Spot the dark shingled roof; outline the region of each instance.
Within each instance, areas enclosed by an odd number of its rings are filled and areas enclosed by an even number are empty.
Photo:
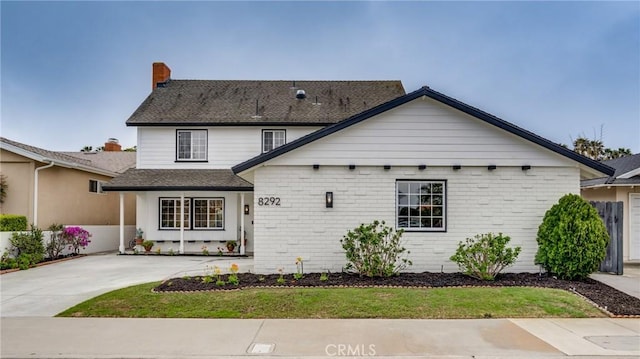
[[[28,145],[1,137],[0,142],[10,145],[31,153],[48,159],[58,163],[63,162],[84,166],[83,170],[92,170],[92,169],[111,172],[115,174],[124,172],[126,169],[134,167],[136,163],[136,152],[113,151],[93,152],[64,152],[52,151]]]
[[[581,181],[581,187],[589,187],[601,185],[635,185],[640,184],[640,176],[634,176],[630,178],[617,178],[617,177],[636,169],[640,168],[640,153],[610,160],[602,161],[602,163],[614,168],[615,172],[611,178],[607,177],[585,180]]]
[[[106,191],[157,191],[180,190],[236,191],[253,191],[253,185],[236,175],[230,169],[130,169],[101,187]]]
[[[170,80],[154,89],[151,93],[126,122],[128,126],[150,126],[255,125],[326,125],[333,124],[405,94],[401,81],[270,81],[248,80]],[[304,90],[306,98],[296,99],[297,90]]]

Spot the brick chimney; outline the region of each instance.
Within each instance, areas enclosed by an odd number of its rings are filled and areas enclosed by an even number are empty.
[[[121,145],[120,145],[118,140],[114,138],[109,138],[105,144],[104,147],[104,151],[106,152],[110,151],[113,152],[117,152],[122,151]]]
[[[162,62],[154,62],[152,66],[152,90],[158,87],[158,83],[166,83],[170,78],[171,69],[167,65]]]

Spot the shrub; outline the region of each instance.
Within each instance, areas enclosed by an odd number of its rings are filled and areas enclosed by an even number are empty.
[[[5,250],[0,258],[0,270],[11,269],[18,268],[18,265],[15,259],[16,258],[11,257],[8,251]]]
[[[63,229],[62,235],[66,241],[69,246],[69,250],[73,250],[73,253],[78,254],[81,248],[85,249],[91,241],[89,238],[91,235],[89,232],[80,227],[67,227]]]
[[[534,262],[541,265],[549,272],[562,279],[582,279],[597,270],[600,264],[606,255],[606,247],[609,240],[609,236],[604,225],[597,212],[587,201],[575,194],[567,194],[547,211],[537,233],[538,250]]]
[[[16,258],[21,269],[26,269],[25,266],[28,267],[40,262],[44,259],[44,253],[45,251],[43,243],[43,235],[40,229],[32,225],[30,231],[24,232],[14,232],[10,238],[11,250]]]
[[[0,217],[0,231],[27,231],[27,220],[26,216],[10,214],[2,214]]]
[[[45,250],[48,258],[53,259],[58,258],[64,249],[66,244],[66,240],[63,234],[64,226],[59,224],[53,224],[47,229],[51,232],[49,241],[45,244]]]
[[[521,247],[509,248],[505,247],[510,240],[510,237],[499,233],[497,236],[492,233],[479,234],[472,238],[467,238],[465,243],[459,242],[456,253],[449,258],[458,264],[458,266],[463,273],[472,277],[483,280],[492,280],[505,268],[515,262],[521,250]]]
[[[348,231],[346,235],[340,241],[344,250],[348,262],[345,269],[354,271],[362,276],[374,277],[379,276],[387,277],[395,275],[413,263],[402,255],[405,253],[410,254],[401,244],[401,237],[404,232],[403,230],[394,231],[391,227],[386,227],[384,221],[380,222],[376,220],[372,223],[367,225],[363,224],[353,230]]]

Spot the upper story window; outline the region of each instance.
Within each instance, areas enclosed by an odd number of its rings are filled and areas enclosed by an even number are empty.
[[[262,135],[262,152],[265,153],[285,144],[286,142],[286,130],[263,130]]]
[[[177,138],[176,155],[177,161],[207,161],[207,130],[177,130]]]
[[[96,180],[89,180],[89,192],[94,193],[103,193],[102,186],[104,183],[104,182]]]
[[[438,180],[421,180],[409,181],[399,180],[396,182],[397,200],[397,227],[407,230],[428,231],[446,231],[446,181]]]

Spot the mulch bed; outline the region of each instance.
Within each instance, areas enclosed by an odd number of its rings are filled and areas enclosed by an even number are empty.
[[[319,273],[306,274],[299,280],[295,280],[291,274],[284,275],[285,284],[277,284],[278,274],[262,275],[247,273],[238,273],[239,285],[216,286],[215,279],[210,283],[203,283],[201,276],[168,279],[153,290],[157,292],[182,292],[227,290],[258,287],[375,287],[379,286],[394,287],[458,287],[479,286],[490,287],[499,286],[540,287],[561,289],[576,293],[588,299],[601,309],[613,316],[640,316],[640,299],[619,291],[600,282],[588,278],[582,281],[575,281],[561,280],[545,274],[531,273],[507,273],[501,274],[493,281],[481,281],[459,273],[403,273],[397,276],[389,278],[369,278],[347,273],[330,273],[327,281],[321,281]],[[225,281],[228,275],[223,275]]]

